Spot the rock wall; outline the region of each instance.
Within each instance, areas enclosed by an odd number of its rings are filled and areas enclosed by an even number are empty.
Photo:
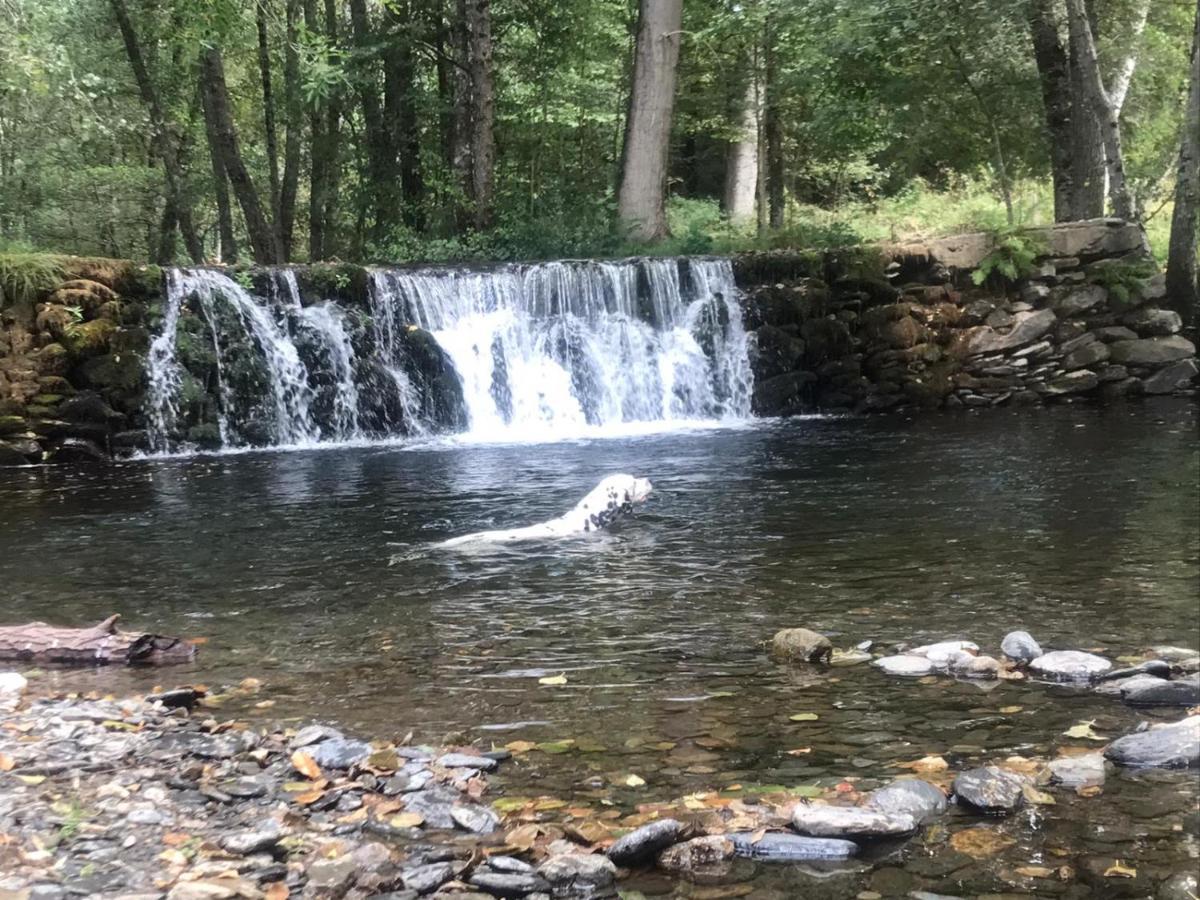
[[[745,294],[746,327],[753,330],[754,410],[758,415],[786,415],[827,410],[879,411],[901,408],[957,408],[1039,403],[1086,397],[1109,401],[1141,394],[1194,393],[1198,368],[1194,342],[1181,334],[1180,315],[1159,306],[1165,297],[1164,280],[1149,256],[1141,229],[1118,220],[1102,219],[1031,230],[1006,244],[989,234],[963,235],[931,242],[820,253],[768,252],[739,256],[734,265]],[[1011,280],[999,273],[1008,263],[1021,276]]]

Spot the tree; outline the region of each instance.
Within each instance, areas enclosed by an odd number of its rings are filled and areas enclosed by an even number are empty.
[[[759,164],[759,85],[751,56],[745,66],[745,85],[735,105],[732,118],[737,122],[738,132],[726,147],[725,174],[722,208],[731,221],[743,223],[754,218]]]
[[[495,106],[493,74],[493,54],[490,0],[466,0],[465,8],[468,49],[468,67],[471,91],[470,123],[471,179],[471,194],[473,202],[473,226],[481,230],[490,227],[494,220],[494,193],[495,145],[494,128]],[[667,0],[677,4],[678,0]]]
[[[1192,42],[1190,73],[1176,179],[1174,208],[1172,218],[1166,276],[1167,295],[1172,306],[1190,323],[1195,323],[1200,316],[1200,268],[1197,263],[1198,243],[1198,219],[1200,215],[1200,4],[1198,2]]]
[[[619,222],[637,241],[659,240],[668,234],[666,207],[667,164],[674,102],[676,70],[680,53],[682,0],[640,0],[632,82],[627,115],[617,213]]]

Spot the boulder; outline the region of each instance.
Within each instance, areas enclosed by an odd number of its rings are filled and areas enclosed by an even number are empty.
[[[1063,318],[1079,315],[1105,303],[1108,296],[1107,289],[1094,283],[1073,288],[1060,295],[1053,305],[1056,314]]]
[[[935,665],[927,658],[910,654],[900,654],[876,659],[873,664],[883,670],[886,674],[904,676],[924,676],[935,672]]]
[[[1020,807],[1024,800],[1024,789],[1029,781],[1020,774],[993,766],[987,766],[966,771],[955,777],[953,784],[954,795],[961,801],[980,812],[992,814],[1006,814]]]
[[[674,819],[667,818],[652,822],[635,829],[624,835],[608,848],[607,855],[616,865],[627,866],[638,864],[652,858],[659,852],[677,841],[683,829],[681,823]]]
[[[1112,361],[1123,364],[1150,366],[1159,366],[1196,356],[1196,347],[1192,342],[1178,335],[1174,335],[1167,337],[1146,338],[1130,341],[1116,341],[1110,345]]]
[[[945,813],[948,804],[946,796],[940,788],[926,781],[916,778],[901,778],[868,794],[865,803],[866,807],[890,815],[906,815],[912,818],[918,825],[927,823]]]
[[[750,358],[756,382],[760,380],[766,380],[791,371],[797,367],[802,359],[805,347],[803,341],[775,326],[765,325],[754,332],[754,340],[750,350]]]
[[[1060,784],[1068,788],[1074,788],[1103,784],[1106,776],[1104,755],[1100,752],[1075,756],[1063,757],[1050,761],[1047,766],[1047,772],[1051,783]]]
[[[1032,312],[1024,312],[1016,314],[1016,323],[1008,334],[1000,334],[986,326],[971,333],[968,345],[968,355],[981,355],[1015,349],[1035,342],[1049,331],[1057,321],[1056,313],[1048,308]]]
[[[1050,396],[1059,396],[1068,394],[1085,392],[1093,389],[1099,385],[1100,381],[1096,373],[1088,369],[1079,369],[1048,380],[1042,389],[1043,393]]]
[[[1041,647],[1033,637],[1026,631],[1014,631],[1006,635],[1001,643],[1001,650],[1006,657],[1018,663],[1028,663],[1043,655]]]
[[[111,461],[109,455],[92,441],[85,438],[75,437],[70,437],[61,441],[48,455],[48,461],[56,463],[76,464],[81,463],[106,463]]]
[[[1118,765],[1140,768],[1154,767],[1171,768],[1182,768],[1200,765],[1200,715],[1192,715],[1180,721],[1152,726],[1145,730],[1126,735],[1112,742],[1104,751],[1105,757]]]
[[[788,861],[833,860],[850,858],[858,854],[858,845],[851,841],[829,838],[808,837],[782,833],[735,832],[724,836],[733,844],[735,855],[744,858],[783,862]]]
[[[915,832],[919,823],[911,814],[896,812],[886,812],[876,808],[835,806],[802,801],[793,809],[792,826],[801,834],[817,837],[856,838],[877,838],[903,836]]]
[[[1040,676],[1056,680],[1090,680],[1112,668],[1112,663],[1103,657],[1079,651],[1053,651],[1034,659],[1030,664],[1031,671]]]
[[[677,874],[683,874],[715,870],[723,870],[735,854],[735,845],[730,839],[720,834],[697,838],[669,847],[658,855],[658,866],[666,871]]]
[[[588,899],[613,896],[617,871],[616,866],[604,855],[571,852],[553,855],[538,867],[537,874],[548,883],[553,897]]]
[[[917,647],[907,651],[905,654],[927,658],[936,669],[943,670],[948,669],[953,661],[959,658],[959,654],[975,655],[979,649],[978,645],[970,641],[958,640],[950,640]]]
[[[1138,334],[1127,327],[1121,326],[1107,326],[1094,329],[1092,333],[1100,340],[1109,343],[1124,340],[1137,340]]]
[[[9,466],[21,466],[30,464],[31,460],[30,456],[24,452],[24,448],[11,441],[6,441],[0,440],[0,467]]]
[[[1183,359],[1161,369],[1142,381],[1142,390],[1148,394],[1165,394],[1190,387],[1200,371],[1200,367],[1195,359]]]
[[[1121,322],[1142,337],[1153,336],[1166,336],[1174,334],[1180,331],[1182,327],[1182,320],[1180,314],[1174,311],[1148,307],[1137,310],[1122,317]]]
[[[772,654],[782,659],[795,662],[829,662],[833,652],[832,643],[823,635],[805,628],[788,628],[776,633],[772,641]]]
[[[1090,367],[1109,359],[1110,355],[1109,345],[1099,341],[1094,341],[1066,353],[1062,361],[1063,368],[1069,371],[1086,367]]]
[[[805,371],[793,371],[759,382],[755,382],[752,398],[752,408],[756,415],[763,416],[787,415],[803,412],[806,407],[807,388],[818,379],[815,374]]]
[[[1189,707],[1200,703],[1200,673],[1173,680],[1155,679],[1151,681],[1143,678],[1136,683],[1126,685],[1121,692],[1122,699],[1128,704],[1134,706],[1178,706]]]

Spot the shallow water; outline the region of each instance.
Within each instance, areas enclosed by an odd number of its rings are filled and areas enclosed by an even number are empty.
[[[1012,755],[1043,756],[1074,742],[1061,733],[1082,720],[1107,737],[1148,718],[1109,699],[1046,684],[892,680],[868,666],[821,671],[775,665],[761,647],[779,627],[802,625],[830,634],[838,645],[967,637],[994,653],[1004,632],[1024,626],[1048,648],[1095,648],[1115,658],[1160,643],[1200,643],[1200,475],[1195,402],[1161,401],[1108,410],[1084,406],[922,418],[817,419],[550,444],[389,446],[138,461],[103,470],[38,468],[0,472],[0,578],[5,622],[41,618],[75,625],[120,611],[131,626],[209,638],[196,665],[181,670],[47,673],[39,685],[119,691],[192,680],[217,685],[255,675],[265,686],[252,700],[230,700],[230,714],[327,719],[368,735],[435,740],[451,730],[493,742],[576,740],[566,754],[530,753],[507,767],[501,781],[510,793],[594,798],[593,777],[612,785],[637,772],[648,785],[604,790],[622,808],[725,785],[828,783],[852,776],[864,788],[900,772],[892,764],[940,752],[955,769]],[[1089,855],[1126,859],[1154,878],[1195,864],[1196,774],[1112,775],[1100,798],[1057,793],[1059,804],[1022,813],[998,826],[1018,841],[994,859],[972,864],[930,838],[830,874],[792,866],[745,870],[756,896],[853,896],[860,890],[940,889],[947,893],[1090,891],[1100,897],[1115,889],[1112,879],[1085,880]],[[463,532],[527,524],[557,515],[614,470],[650,476],[657,492],[616,532],[553,544],[448,553],[430,544]],[[1077,871],[1068,882],[1015,875],[1014,866],[1066,864]],[[561,673],[567,684],[544,687],[537,678]],[[817,721],[791,722],[799,712],[817,713]]]

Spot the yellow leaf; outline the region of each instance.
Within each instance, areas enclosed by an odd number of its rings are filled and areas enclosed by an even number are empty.
[[[522,851],[527,851],[533,847],[540,833],[540,828],[536,823],[519,827],[509,832],[506,836],[506,843],[510,846]]]
[[[1090,721],[1074,725],[1062,734],[1074,739],[1086,739],[1090,740],[1103,741],[1107,739],[1095,732],[1091,727],[1094,722]]]
[[[1029,785],[1025,785],[1022,789],[1025,799],[1029,802],[1036,805],[1055,805],[1056,801],[1052,796]]]
[[[525,753],[534,749],[538,745],[534,742],[521,740],[516,740],[504,745],[504,748],[515,754]]]
[[[403,812],[391,818],[388,823],[391,826],[397,828],[410,828],[419,827],[424,821],[424,817],[420,814],[416,812]]]
[[[567,802],[559,799],[551,798],[545,798],[535,802],[534,809],[538,811],[548,811],[563,808],[567,806]]]
[[[38,775],[22,775],[18,776],[21,781],[27,785],[34,786],[41,784],[46,780],[46,776]]]
[[[786,751],[787,755],[794,756],[803,756],[811,753],[811,748],[807,747],[797,748],[792,750]]]
[[[931,755],[912,762],[894,764],[896,768],[900,768],[907,769],[918,772],[933,772],[944,771],[948,769],[948,764],[946,760],[938,755]]]
[[[548,676],[537,679],[539,684],[552,686],[563,685],[567,683],[567,677],[561,672],[558,676]]]
[[[630,787],[640,787],[646,784],[645,780],[636,774],[631,774],[625,779],[624,784]]]
[[[271,700],[264,700],[254,704],[255,708],[260,709],[267,709],[273,707],[277,701]]]
[[[1122,860],[1114,860],[1113,865],[1107,868],[1104,873],[1104,877],[1136,878],[1137,874],[1136,868],[1123,865]]]
[[[0,753],[0,771],[6,772],[11,770],[15,767],[15,762],[12,757],[4,753]]]
[[[1023,707],[1018,705],[1010,706],[1003,707],[998,711],[1003,714],[1012,714],[1017,713],[1023,710]]]
[[[978,827],[956,832],[951,836],[950,843],[955,850],[976,859],[982,859],[993,856],[1002,850],[1014,844],[1015,840],[999,833],[989,828]]]
[[[1084,785],[1076,788],[1076,792],[1080,797],[1090,798],[1098,796],[1103,793],[1103,789],[1100,785]]]
[[[322,798],[326,792],[322,789],[316,789],[302,794],[298,794],[295,798],[296,802],[303,805],[309,805]]]
[[[320,767],[310,755],[301,750],[297,750],[291,756],[291,762],[294,768],[303,775],[314,780],[321,778],[322,774]]]
[[[789,716],[789,720],[797,722],[806,721],[814,721],[819,719],[818,714],[812,713],[800,713]]]
[[[1040,866],[1025,866],[1016,868],[1016,872],[1021,875],[1028,877],[1039,878],[1047,878],[1052,877],[1056,874],[1055,870]]]

